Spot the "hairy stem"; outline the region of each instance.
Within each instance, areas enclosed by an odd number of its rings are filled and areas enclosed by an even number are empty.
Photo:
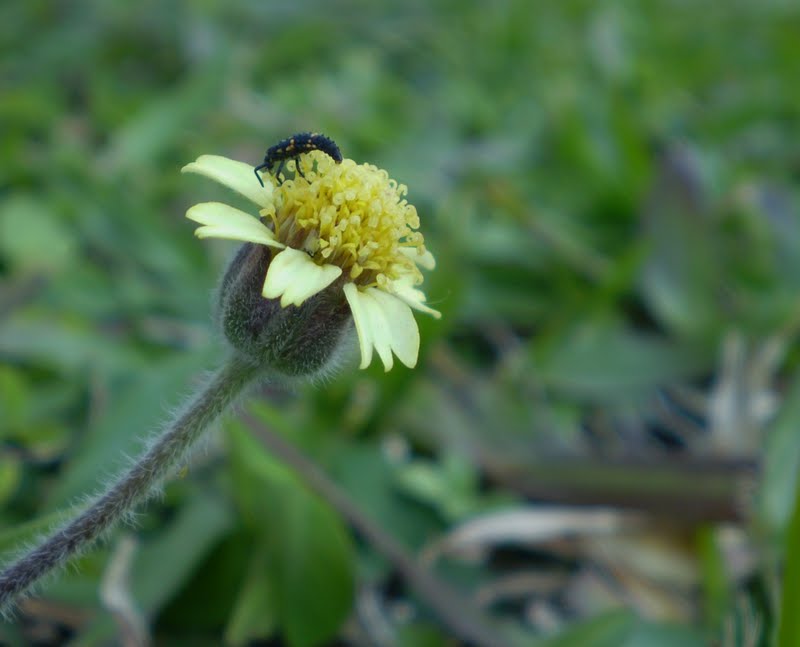
[[[181,410],[144,452],[141,457],[106,490],[98,494],[89,507],[55,531],[38,545],[5,568],[0,575],[0,611],[8,611],[17,598],[41,578],[85,550],[154,494],[174,466],[181,461],[195,442],[256,376],[258,368],[242,359],[234,357],[211,377],[206,386]]]

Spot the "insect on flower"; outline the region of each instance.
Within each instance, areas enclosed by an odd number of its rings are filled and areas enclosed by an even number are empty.
[[[276,178],[280,174],[286,161],[293,159],[297,162],[300,155],[314,150],[318,150],[328,155],[338,164],[342,161],[342,156],[338,146],[333,140],[319,133],[302,132],[291,136],[279,142],[267,150],[262,164],[254,168],[254,172],[263,188],[263,181],[259,173],[260,170],[265,169],[271,173],[274,165],[279,164],[275,173]],[[297,166],[298,171],[302,176],[302,172]]]

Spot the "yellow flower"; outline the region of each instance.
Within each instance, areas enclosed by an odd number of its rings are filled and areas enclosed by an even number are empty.
[[[296,306],[330,286],[340,289],[350,308],[358,336],[361,353],[361,369],[370,365],[374,348],[387,371],[393,367],[393,353],[408,368],[416,365],[419,347],[419,332],[411,308],[440,317],[440,313],[425,305],[425,295],[416,287],[424,281],[419,268],[432,269],[435,264],[432,254],[426,250],[416,209],[405,200],[406,187],[390,179],[386,171],[367,164],[359,165],[347,158],[338,164],[318,150],[303,154],[300,163],[303,173],[281,183],[266,181],[263,188],[254,177],[252,165],[218,156],[204,155],[181,170],[206,176],[245,196],[258,207],[259,218],[220,202],[200,203],[188,209],[186,217],[202,225],[194,232],[199,238],[213,237],[261,244],[274,249],[261,292],[267,299],[280,299],[281,308]]]

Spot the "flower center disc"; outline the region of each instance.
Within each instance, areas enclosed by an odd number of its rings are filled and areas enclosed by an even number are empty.
[[[314,151],[300,156],[301,173],[275,187],[275,204],[261,210],[261,216],[270,220],[277,239],[288,246],[307,251],[317,264],[333,264],[339,266],[350,279],[362,287],[382,285],[399,277],[413,275],[415,283],[422,281],[422,276],[412,258],[425,252],[423,235],[417,231],[420,223],[415,207],[406,201],[407,187],[389,178],[387,172],[369,164],[357,164],[348,158],[338,164],[321,152]]]

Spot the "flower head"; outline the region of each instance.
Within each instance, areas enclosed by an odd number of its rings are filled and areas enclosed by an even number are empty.
[[[222,203],[201,203],[190,208],[185,216],[201,225],[195,232],[199,238],[214,237],[243,241],[272,250],[260,292],[264,299],[279,299],[281,309],[301,307],[306,301],[322,292],[340,294],[342,303],[347,302],[357,331],[361,353],[361,369],[370,364],[374,348],[388,372],[393,364],[393,354],[409,368],[416,365],[419,347],[419,332],[411,308],[439,317],[439,313],[425,305],[425,295],[417,287],[423,280],[420,268],[433,269],[434,258],[425,248],[416,209],[405,200],[406,187],[390,179],[386,171],[345,158],[340,164],[317,150],[303,155],[299,160],[300,172],[281,183],[267,181],[262,188],[253,176],[252,166],[222,157],[205,155],[184,167],[183,172],[199,173],[230,187],[253,202],[258,209],[258,217]]]

